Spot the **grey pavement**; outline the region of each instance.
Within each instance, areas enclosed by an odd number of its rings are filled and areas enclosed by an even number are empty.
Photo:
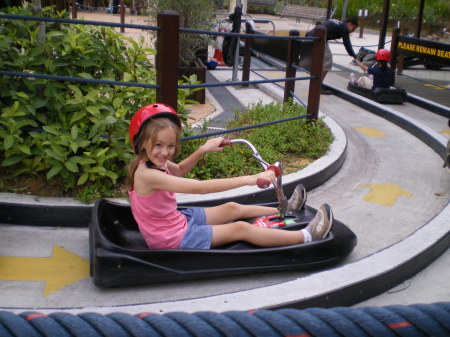
[[[56,290],[44,295],[46,287],[43,281],[0,280],[0,308],[18,312],[31,308],[43,312],[62,310],[74,313],[89,311],[104,313],[116,311],[135,313],[146,311],[161,313],[173,311],[194,312],[208,310],[219,312],[230,310],[244,310],[283,305],[329,292],[334,289],[365,280],[392,270],[430,248],[450,232],[450,170],[442,168],[442,158],[417,137],[383,118],[333,95],[321,97],[320,107],[321,115],[335,135],[336,141],[328,154],[300,172],[284,177],[284,181],[297,180],[324,166],[342,151],[347,150],[346,160],[338,173],[322,185],[308,192],[308,204],[316,208],[325,201],[332,206],[335,217],[350,227],[358,235],[358,246],[342,264],[328,269],[310,273],[294,271],[156,285],[107,289],[96,288],[89,277],[83,277],[78,281],[67,281]],[[85,259],[89,258],[87,228],[70,229],[0,225],[0,257],[49,257],[55,246],[59,246]],[[380,295],[354,305],[354,307],[376,305],[430,303],[450,301],[449,270],[450,254],[449,250],[421,272]],[[388,106],[391,112],[419,125],[440,143],[445,144],[450,136],[446,118],[417,107],[409,103],[398,106]],[[283,91],[275,85],[261,85],[247,88],[233,87],[224,88],[243,106],[259,102],[281,101]],[[346,90],[348,72],[354,69],[341,43],[331,44],[336,66],[325,80],[325,84],[339,90]],[[432,71],[422,70],[406,70],[410,76],[419,76],[430,81],[450,82],[448,70]],[[309,27],[289,19],[272,18],[278,30],[305,29]],[[207,90],[207,97],[217,110],[208,118],[215,118],[230,109]],[[364,39],[352,37],[353,45],[377,46],[378,35],[366,33]],[[217,81],[224,82],[231,78],[231,67],[209,72]],[[307,83],[296,82],[296,95],[307,100]],[[233,193],[252,193],[251,188],[204,197],[222,199]],[[267,69],[265,76],[276,78],[281,74],[277,69]],[[179,201],[192,200],[197,196],[179,195]],[[20,198],[21,202],[36,202],[36,197]],[[3,193],[2,198],[7,201],[18,196]],[[258,74],[252,74],[252,78],[258,79]],[[42,199],[37,202],[48,202]],[[62,200],[51,200],[58,203]]]

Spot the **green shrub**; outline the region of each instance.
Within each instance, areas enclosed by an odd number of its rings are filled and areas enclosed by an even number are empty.
[[[34,175],[45,174],[47,179],[62,178],[65,190],[71,190],[81,185],[89,187],[89,196],[95,191],[101,195],[108,196],[119,179],[126,176],[126,166],[132,156],[128,138],[128,127],[131,116],[141,106],[155,102],[155,90],[146,88],[29,78],[0,76],[0,114],[0,159],[2,175]],[[118,33],[113,28],[51,23],[45,23],[45,41],[38,41],[37,37],[40,24],[35,21],[0,20],[0,70],[63,76],[71,76],[93,79],[135,82],[155,84],[155,71],[151,61],[154,50],[145,47],[143,38],[137,42]],[[179,109],[182,119],[187,119],[184,104],[191,90],[179,90]],[[9,8],[9,14],[32,15],[28,8]],[[43,10],[43,16],[55,16],[49,7]],[[68,17],[64,12],[55,15],[59,17]]]
[[[26,192],[30,177],[47,178],[48,186],[56,184],[64,192],[58,195],[70,195],[77,190],[79,200],[88,202],[99,196],[108,197],[120,193],[128,162],[133,156],[128,138],[128,127],[131,116],[140,106],[155,102],[155,90],[143,88],[31,78],[0,76],[0,170],[2,178],[0,185],[1,190]],[[40,24],[33,21],[2,20],[0,22],[0,70],[30,73],[155,84],[155,72],[150,60],[155,51],[145,47],[143,40],[137,42],[122,36],[111,28],[51,23],[45,23],[45,41],[39,41],[37,37]],[[253,143],[268,162],[281,161],[285,163],[293,158],[306,157],[314,159],[326,152],[333,137],[321,122],[307,124],[304,119],[243,132],[232,136],[246,139]],[[262,169],[245,146],[237,145],[222,152],[205,156],[189,176],[204,179],[254,173]],[[299,105],[287,104],[270,104],[266,106],[260,103],[249,107],[228,124],[228,128],[280,119],[305,113]],[[189,116],[184,103],[193,103],[186,98],[194,91],[181,88],[178,92],[178,109],[181,119],[186,121]],[[183,155],[190,153],[205,140],[183,142]],[[9,8],[9,14],[32,15],[28,9]],[[25,183],[18,187],[8,186],[12,176]],[[49,8],[43,10],[43,16],[54,16]],[[189,83],[197,83],[195,77],[183,79]],[[64,12],[55,16],[67,17]],[[193,132],[186,127],[186,135]]]
[[[304,166],[299,163],[299,159],[307,159],[311,161],[324,155],[328,150],[333,138],[329,129],[325,127],[322,120],[310,123],[305,118],[247,130],[232,134],[230,138],[244,138],[253,144],[263,159],[269,163],[280,161],[284,168],[290,167],[293,172],[300,169]],[[210,153],[203,157],[193,170],[188,175],[193,178],[206,179],[219,178],[258,173],[262,170],[259,162],[253,158],[251,150],[245,145],[237,144],[218,153]],[[228,122],[227,128],[235,128],[278,120],[305,114],[305,108],[297,104],[291,102],[283,104],[279,103],[273,103],[265,105],[260,102],[246,108],[243,112],[235,115],[235,119]],[[204,138],[182,142],[182,152],[179,159],[181,160],[190,154],[200,145],[204,143]],[[284,173],[290,173],[285,168]]]

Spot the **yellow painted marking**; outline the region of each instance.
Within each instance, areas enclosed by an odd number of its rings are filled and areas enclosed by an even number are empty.
[[[280,72],[267,72],[266,74],[273,77],[277,78],[280,77]]]
[[[425,86],[432,87],[434,89],[439,90],[443,90],[444,88],[440,86],[438,86],[431,84],[425,84]]]
[[[446,129],[439,132],[442,134],[449,134],[450,136],[450,129]]]
[[[389,207],[393,206],[399,197],[402,196],[413,198],[415,198],[415,196],[407,192],[397,185],[393,184],[378,184],[374,185],[360,185],[360,187],[372,189],[363,199],[365,201]]]
[[[44,296],[51,294],[73,283],[75,283],[89,276],[89,261],[59,246],[54,246],[53,252],[51,257],[6,257],[0,256],[0,280],[17,281],[45,281],[46,285],[44,291]]]
[[[365,134],[367,136],[373,138],[385,138],[385,136],[381,130],[375,128],[365,127],[358,127],[360,128],[356,128],[356,130],[361,132]]]

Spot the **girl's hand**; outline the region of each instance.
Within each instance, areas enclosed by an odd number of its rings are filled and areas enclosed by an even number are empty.
[[[212,138],[206,141],[206,143],[201,146],[203,150],[205,153],[212,152],[217,152],[222,151],[224,147],[222,146],[220,146],[224,140],[224,138],[222,137],[215,137],[217,138]]]
[[[268,181],[268,182],[272,183],[275,181],[276,177],[276,176],[275,172],[271,170],[269,170],[250,176],[253,178],[251,183],[248,185],[257,185],[258,180]]]

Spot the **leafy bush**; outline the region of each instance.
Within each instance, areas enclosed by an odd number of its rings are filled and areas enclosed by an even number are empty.
[[[47,80],[38,77],[30,78],[1,76],[0,81],[0,154],[1,190],[27,191],[27,183],[43,181],[44,188],[55,183],[67,192],[78,191],[78,197],[86,203],[99,196],[113,196],[116,191],[121,192],[122,180],[126,175],[126,166],[133,155],[128,138],[128,125],[132,114],[141,106],[155,101],[155,91],[151,89],[113,85]],[[52,23],[45,23],[45,40],[38,39],[41,24],[33,21],[11,20],[0,20],[0,70],[30,73],[155,84],[155,72],[149,58],[155,51],[145,47],[143,40],[137,42],[122,36],[110,28]],[[264,159],[271,163],[280,160],[285,164],[290,158],[306,157],[317,158],[327,151],[332,136],[320,121],[309,124],[302,120],[290,122],[239,133],[232,136],[247,139],[257,147]],[[207,155],[191,173],[192,177],[204,179],[260,172],[259,165],[244,145],[220,153]],[[228,124],[230,128],[240,125],[251,124],[294,116],[304,113],[300,106],[289,104],[272,104],[265,106],[260,103],[250,107]],[[178,111],[183,121],[188,119],[185,103],[191,103],[187,98],[194,90],[182,89],[178,91]],[[190,153],[205,140],[183,142],[184,153]],[[26,183],[22,186],[9,188],[7,178],[13,176]],[[22,15],[31,15],[27,8],[10,8],[8,13]],[[43,16],[67,17],[65,12],[53,15],[49,8],[43,10]],[[191,83],[197,83],[193,76],[184,80]],[[186,134],[192,132],[186,127]]]
[[[298,160],[307,158],[311,161],[324,155],[328,150],[333,138],[329,129],[325,127],[323,121],[309,122],[304,118],[231,134],[231,138],[244,138],[253,144],[263,159],[270,163],[280,161],[285,169],[284,172],[297,171],[303,167]],[[204,179],[219,178],[258,173],[262,170],[259,162],[253,158],[251,150],[245,145],[237,144],[218,153],[210,153],[203,157],[193,170],[188,175],[193,178]],[[246,108],[243,112],[235,114],[235,119],[228,122],[227,128],[234,128],[288,118],[306,114],[305,108],[295,103],[273,103],[265,105],[260,102]],[[181,160],[190,154],[200,145],[204,143],[204,138],[183,142],[182,147],[182,152],[179,159]]]
[[[66,189],[70,190],[80,185],[89,186],[89,195],[97,194],[107,196],[111,194],[112,187],[121,178],[126,176],[126,166],[132,155],[128,139],[128,127],[131,116],[140,106],[155,102],[155,90],[121,85],[112,85],[49,80],[44,79],[0,76],[0,114],[0,158],[2,175],[36,175],[45,173],[48,179],[61,178]],[[72,76],[90,79],[137,82],[155,84],[155,73],[150,57],[156,51],[145,47],[143,39],[137,42],[118,33],[113,28],[49,23],[45,24],[45,42],[37,39],[40,24],[35,21],[0,20],[0,70],[63,76]],[[191,90],[179,90],[179,110],[183,119],[187,119],[184,104]],[[28,8],[8,8],[9,14],[32,15]],[[43,10],[43,16],[67,17],[65,12],[54,15],[49,7]]]

